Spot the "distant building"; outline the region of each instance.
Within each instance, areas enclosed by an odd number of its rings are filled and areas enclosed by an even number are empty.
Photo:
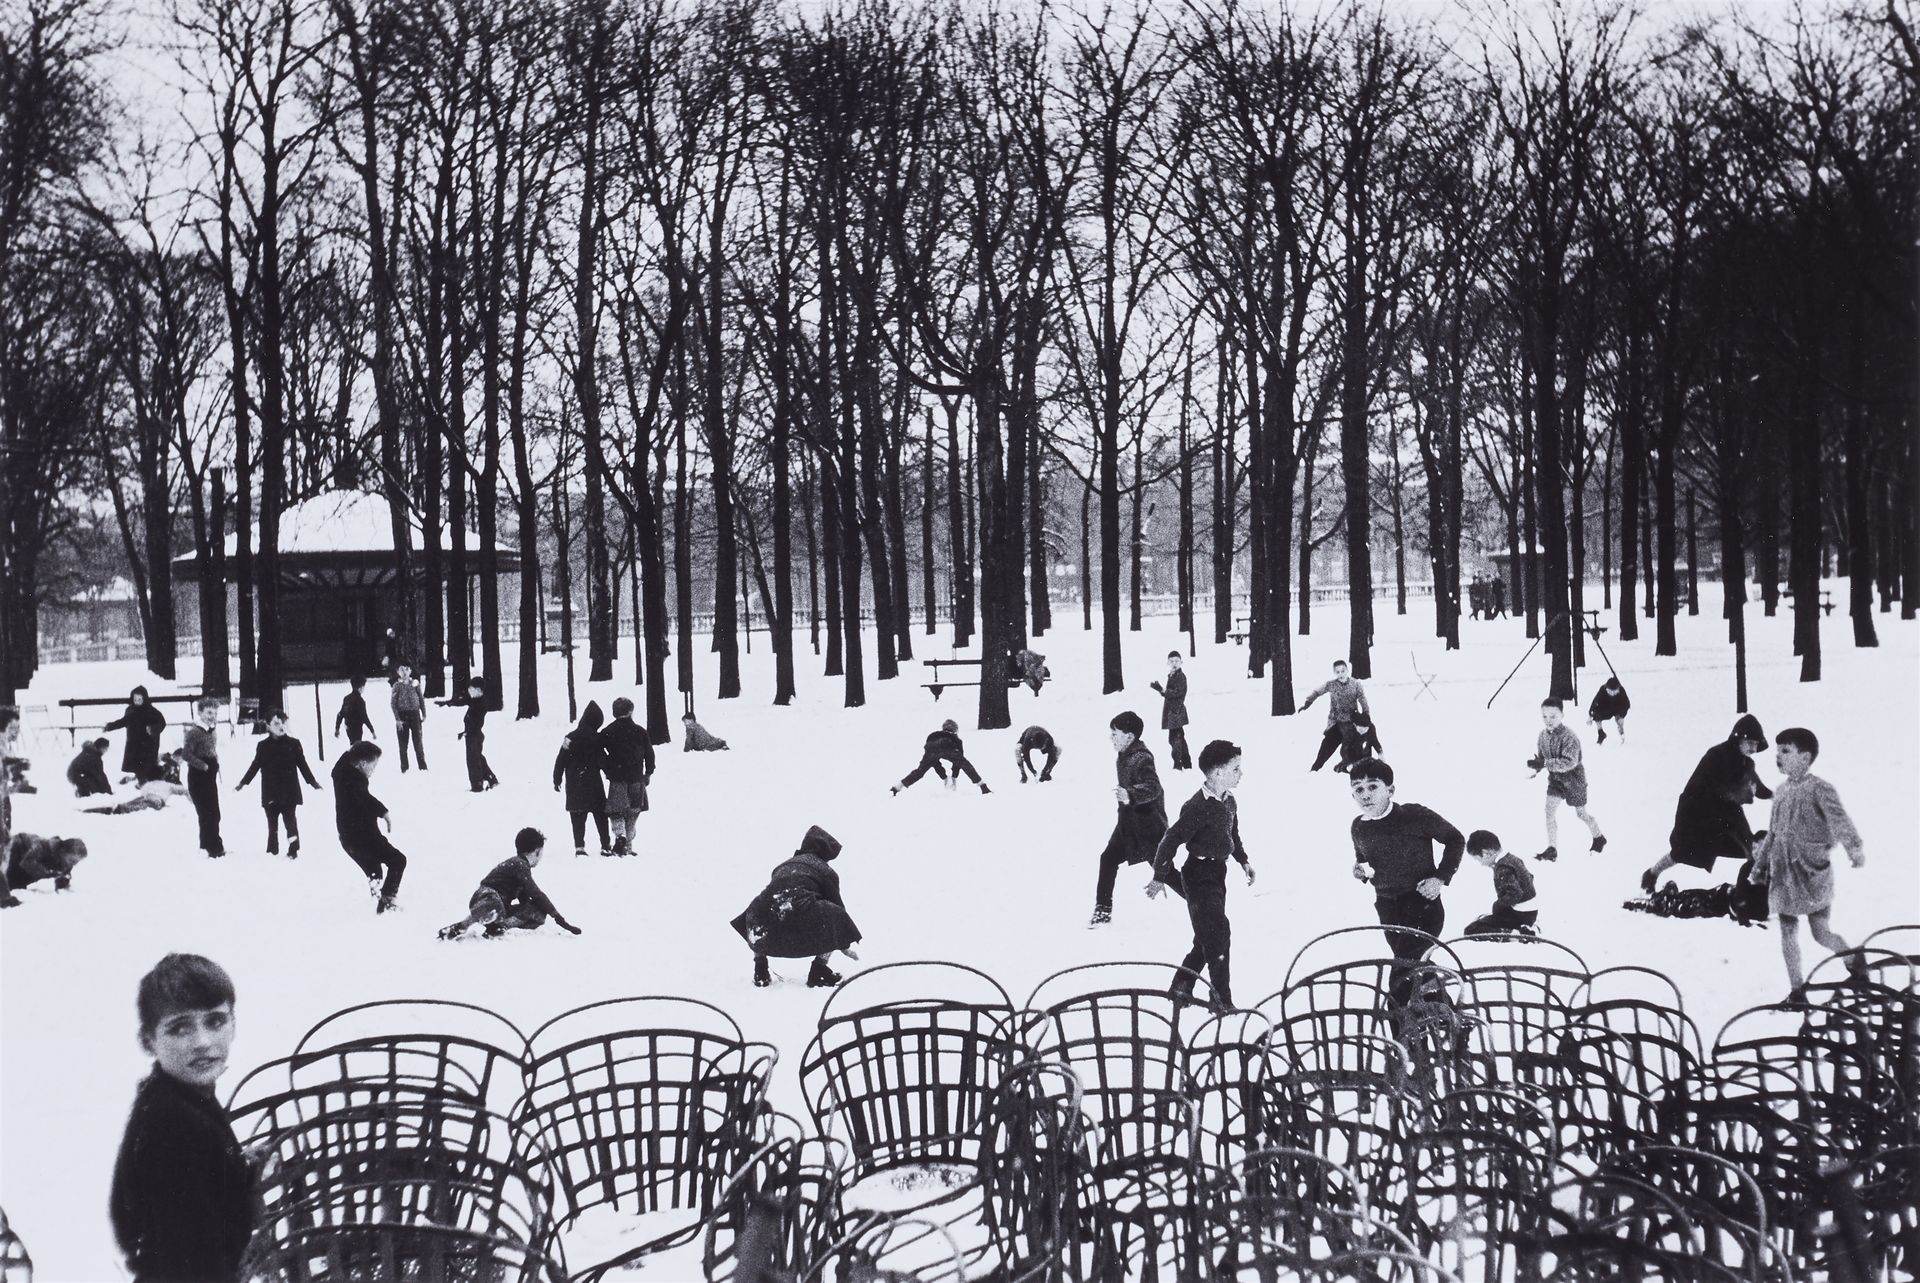
[[[144,635],[137,596],[131,582],[123,577],[116,577],[103,584],[89,585],[76,596],[41,602],[38,615],[39,642],[43,646],[73,646],[140,638]]]
[[[283,670],[289,680],[323,680],[381,672],[384,630],[396,626],[399,614],[398,568],[387,501],[383,496],[359,491],[333,491],[292,506],[281,514],[279,537],[279,609]],[[497,569],[502,618],[515,618],[518,610],[520,560],[516,549],[503,544],[483,552],[479,536],[469,529],[465,540],[468,583],[447,586],[447,591],[464,591],[477,608],[481,570],[490,555]],[[202,575],[196,554],[174,559],[183,581]],[[410,526],[415,576],[420,576],[421,529],[416,522]],[[229,598],[237,540],[229,535],[225,547]],[[182,620],[197,618],[197,607],[188,604]],[[452,533],[443,530],[443,558]],[[406,644],[417,649],[418,638],[408,638]]]

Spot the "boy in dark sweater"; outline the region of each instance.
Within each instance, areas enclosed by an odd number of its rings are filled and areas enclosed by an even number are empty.
[[[198,818],[199,845],[209,858],[221,858],[225,853],[220,828],[221,815],[217,781],[219,767],[217,738],[213,730],[220,708],[220,701],[206,696],[195,703],[195,722],[186,729],[181,754],[187,768],[187,788]]]
[[[1168,653],[1168,675],[1164,686],[1158,681],[1151,683],[1151,688],[1162,695],[1163,701],[1161,728],[1168,731],[1172,769],[1177,770],[1189,769],[1192,765],[1185,729],[1189,722],[1186,700],[1188,680],[1182,669],[1184,659],[1176,649]]]
[[[103,755],[111,742],[105,738],[98,738],[82,744],[67,770],[67,780],[74,788],[76,797],[111,794],[111,788],[105,769]]]
[[[137,1001],[140,1044],[154,1059],[154,1068],[138,1089],[114,1167],[109,1208],[114,1235],[136,1283],[236,1283],[255,1221],[253,1175],[214,1089],[225,1069],[234,1033],[234,987],[220,966],[198,955],[168,954],[141,980]]]
[[[463,717],[463,730],[456,735],[465,742],[467,771],[469,776],[470,791],[480,792],[496,787],[499,782],[484,755],[486,704],[486,686],[483,678],[475,677],[468,683],[468,701]]]
[[[1051,778],[1051,773],[1062,753],[1053,736],[1042,726],[1034,725],[1023,730],[1016,744],[1015,756],[1021,783],[1025,784],[1034,773],[1032,754],[1039,753],[1044,755],[1046,764],[1038,770],[1039,782],[1048,782]]]
[[[387,807],[370,792],[370,778],[383,752],[373,740],[351,746],[332,769],[337,830],[342,849],[368,879],[370,894],[376,897],[376,913],[385,913],[397,908],[396,895],[407,865],[407,856],[395,849],[382,829],[391,830]]]
[[[917,767],[889,790],[892,795],[897,795],[917,782],[931,769],[941,766],[939,774],[951,790],[958,773],[963,773],[985,794],[992,792],[966,757],[956,721],[946,719],[939,730],[928,735],[923,746],[923,755]]]
[[[366,680],[363,676],[355,675],[350,678],[350,689],[343,699],[335,717],[334,734],[338,739],[343,726],[352,744],[357,744],[373,730],[363,692]]]
[[[1118,806],[1115,827],[1100,857],[1095,906],[1089,925],[1097,928],[1110,922],[1114,881],[1120,865],[1152,862],[1167,828],[1163,791],[1150,750],[1139,740],[1145,726],[1138,714],[1128,709],[1114,716],[1110,723],[1110,740],[1116,752],[1116,785],[1112,793]]]
[[[1518,855],[1504,853],[1499,837],[1487,830],[1475,830],[1467,839],[1467,853],[1493,874],[1495,903],[1490,912],[1470,923],[1464,930],[1467,936],[1517,933],[1534,934],[1539,911],[1531,907],[1535,894],[1535,880]]]
[[[1225,867],[1229,857],[1239,863],[1249,886],[1256,877],[1243,844],[1237,822],[1237,802],[1231,791],[1242,779],[1241,749],[1227,741],[1216,739],[1202,748],[1198,764],[1204,776],[1203,786],[1186,804],[1159,842],[1154,859],[1154,878],[1145,891],[1151,899],[1170,887],[1185,898],[1195,939],[1170,990],[1176,998],[1190,997],[1196,972],[1204,960],[1213,989],[1212,1007],[1222,1012],[1234,1009],[1230,980],[1231,927],[1225,912]],[[1171,867],[1174,854],[1183,844],[1188,848],[1189,857],[1180,871]]]
[[[1353,878],[1374,886],[1376,913],[1394,957],[1409,963],[1422,959],[1428,947],[1427,936],[1438,937],[1445,925],[1445,912],[1440,896],[1461,862],[1466,840],[1455,827],[1423,805],[1395,803],[1394,772],[1387,762],[1369,758],[1356,763],[1350,770],[1350,790],[1360,812],[1350,827],[1355,856]],[[1405,1003],[1414,981],[1411,967],[1403,967],[1390,986],[1389,997],[1395,1003]],[[1436,866],[1432,848],[1435,842],[1442,844],[1442,857]]]
[[[298,858],[300,841],[296,812],[303,799],[300,778],[317,791],[320,787],[307,764],[301,742],[287,734],[288,719],[284,711],[275,709],[267,717],[268,735],[257,743],[253,761],[236,786],[236,791],[243,789],[258,773],[261,779],[261,800],[267,823],[267,854],[278,855],[278,822],[284,818],[288,836],[288,859]]]
[[[530,826],[515,834],[515,856],[497,864],[483,879],[470,899],[467,917],[440,930],[437,937],[443,941],[458,938],[474,925],[483,925],[487,938],[502,936],[509,929],[534,930],[550,919],[572,935],[582,933],[565,919],[533,880],[532,871],[542,860],[545,835]]]

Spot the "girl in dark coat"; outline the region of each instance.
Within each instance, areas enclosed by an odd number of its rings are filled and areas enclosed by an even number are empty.
[[[603,779],[606,757],[600,734],[605,715],[596,701],[589,701],[573,731],[563,738],[553,766],[553,786],[556,791],[564,790],[565,806],[570,816],[576,856],[585,856],[585,825],[590,815],[596,827],[602,856],[612,855],[606,810],[607,798]]]
[[[1725,741],[1710,748],[1699,761],[1679,799],[1669,841],[1669,852],[1643,874],[1640,885],[1651,896],[1660,874],[1678,862],[1709,871],[1717,858],[1725,857],[1743,861],[1751,857],[1754,837],[1743,808],[1752,800],[1771,798],[1772,792],[1760,780],[1750,757],[1766,748],[1767,740],[1759,722],[1751,714],[1740,717]]]
[[[856,957],[851,947],[863,937],[843,906],[838,876],[828,863],[838,856],[842,844],[817,825],[810,827],[794,855],[775,868],[767,886],[731,924],[754,951],[754,984],[763,988],[771,983],[768,956],[814,958],[807,982],[809,987],[833,987],[842,978],[828,967],[828,957],[836,948]]]
[[[338,835],[342,848],[368,878],[370,892],[377,897],[376,913],[386,913],[397,906],[395,898],[407,864],[407,857],[392,846],[381,826],[391,829],[386,806],[370,793],[370,776],[382,754],[378,744],[370,740],[351,746],[332,769]]]
[[[127,731],[121,766],[122,773],[133,774],[137,783],[144,783],[161,775],[158,759],[160,740],[166,726],[165,716],[149,702],[149,693],[144,686],[135,686],[130,693],[128,705],[122,716],[106,724],[102,730],[123,729]]]
[[[257,744],[253,761],[235,786],[237,791],[244,788],[258,774],[261,780],[260,796],[267,823],[267,854],[278,855],[278,823],[284,819],[288,837],[288,859],[298,858],[300,840],[296,812],[303,799],[300,778],[317,791],[320,787],[309,767],[300,741],[287,734],[287,718],[285,712],[274,710],[267,719],[268,735]]]

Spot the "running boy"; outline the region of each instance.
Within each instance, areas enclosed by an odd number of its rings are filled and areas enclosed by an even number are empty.
[[[374,729],[369,717],[363,691],[366,681],[365,676],[355,675],[349,678],[350,689],[343,699],[335,717],[334,734],[338,739],[343,726],[352,744],[357,744]]]
[[[1493,874],[1495,903],[1489,913],[1471,922],[1464,931],[1467,936],[1518,933],[1534,935],[1539,911],[1531,906],[1535,896],[1535,881],[1518,855],[1504,853],[1499,837],[1487,830],[1475,830],[1467,839],[1467,853]]]
[[[530,827],[519,830],[514,841],[516,855],[497,864],[483,879],[469,901],[467,917],[440,930],[438,939],[453,940],[475,925],[483,925],[485,937],[496,938],[510,929],[534,930],[550,919],[571,934],[578,935],[582,932],[563,917],[533,879],[532,871],[542,860],[545,836],[538,830]]]
[[[1173,770],[1191,769],[1192,763],[1185,731],[1189,718],[1186,702],[1188,679],[1182,670],[1183,658],[1176,649],[1168,653],[1168,675],[1164,687],[1159,681],[1151,682],[1151,688],[1163,696],[1161,728],[1169,732],[1170,759]]]
[[[1438,937],[1446,924],[1441,894],[1460,865],[1466,841],[1456,828],[1424,805],[1395,803],[1394,769],[1381,759],[1364,759],[1350,769],[1350,790],[1360,812],[1350,826],[1355,858],[1353,878],[1373,884],[1376,913],[1394,957],[1410,964],[1422,958],[1428,947],[1427,936]],[[1403,1004],[1412,992],[1414,977],[1411,967],[1403,967],[1389,986],[1389,999]],[[1433,857],[1433,843],[1441,843],[1442,853],[1437,866]]]
[[[1557,812],[1562,801],[1571,806],[1591,833],[1590,854],[1604,851],[1607,841],[1596,821],[1586,810],[1588,788],[1579,738],[1571,728],[1565,725],[1563,703],[1557,698],[1550,697],[1542,702],[1541,713],[1544,726],[1537,739],[1536,754],[1527,763],[1535,777],[1544,768],[1549,774],[1544,811],[1547,845],[1535,858],[1547,862],[1557,860]]]
[[[1114,882],[1120,865],[1152,862],[1167,828],[1163,791],[1150,750],[1139,740],[1145,726],[1138,714],[1128,709],[1112,717],[1110,724],[1110,740],[1116,752],[1116,784],[1113,793],[1117,806],[1116,824],[1100,857],[1095,906],[1089,925],[1094,928],[1110,923]]]
[[[396,666],[390,692],[390,705],[395,721],[396,735],[399,747],[400,769],[404,773],[409,769],[408,752],[410,742],[421,771],[427,770],[422,736],[425,711],[425,701],[419,687],[414,681],[409,664],[401,663]]]
[[[1301,708],[1303,712],[1324,694],[1329,698],[1328,718],[1319,749],[1310,769],[1315,772],[1321,769],[1346,738],[1357,714],[1372,712],[1361,683],[1352,678],[1346,660],[1336,660],[1332,666],[1333,677],[1309,693]]]
[[[165,956],[140,982],[137,998],[140,1044],[154,1059],[153,1069],[139,1086],[114,1167],[109,1208],[114,1235],[134,1280],[149,1283],[192,1280],[196,1283],[236,1283],[255,1218],[252,1172],[214,1089],[226,1066],[234,1032],[234,986],[224,969],[202,956],[175,953]]]
[[[303,799],[300,778],[317,791],[320,787],[306,761],[302,744],[287,733],[288,720],[285,712],[277,709],[270,712],[267,719],[268,735],[257,743],[254,759],[236,786],[236,791],[243,789],[259,773],[261,780],[261,802],[266,818],[268,855],[278,855],[278,823],[284,819],[288,837],[288,859],[299,858],[300,840],[296,812]]]
[[[1631,701],[1618,677],[1616,673],[1610,676],[1596,693],[1588,708],[1588,720],[1597,728],[1597,743],[1603,743],[1607,740],[1606,720],[1613,720],[1620,739],[1624,742],[1624,719],[1631,707]]]
[[[930,770],[940,765],[939,774],[950,790],[953,786],[958,773],[964,772],[984,795],[992,791],[981,779],[976,770],[966,757],[956,721],[947,718],[938,731],[929,734],[924,742],[922,758],[916,768],[890,789],[891,795],[897,795],[917,782]]]
[[[484,755],[486,704],[486,684],[484,678],[474,677],[468,682],[468,701],[463,718],[463,730],[456,735],[465,742],[467,771],[469,776],[470,792],[480,792],[496,787],[499,782]]]
[[[1768,827],[1754,860],[1753,877],[1768,886],[1769,909],[1779,920],[1781,949],[1791,988],[1787,1002],[1800,1003],[1805,1001],[1805,981],[1798,932],[1800,916],[1807,916],[1809,931],[1816,942],[1837,954],[1851,947],[1828,926],[1833,896],[1832,846],[1842,845],[1854,869],[1865,864],[1864,843],[1833,786],[1810,769],[1819,752],[1819,742],[1812,731],[1796,727],[1781,731],[1775,738],[1775,764],[1785,778],[1774,791]],[[1861,962],[1857,956],[1849,964],[1857,969]]]
[[[1194,939],[1170,990],[1176,998],[1190,997],[1196,972],[1204,960],[1213,990],[1213,1008],[1222,1012],[1234,1009],[1230,980],[1231,927],[1225,911],[1225,866],[1229,856],[1240,864],[1249,886],[1255,881],[1255,872],[1243,844],[1237,822],[1237,802],[1231,793],[1243,776],[1240,748],[1223,739],[1204,745],[1198,760],[1205,781],[1158,843],[1154,859],[1154,878],[1145,890],[1151,900],[1170,887],[1186,900]],[[1189,849],[1188,859],[1179,871],[1172,867],[1173,855],[1183,844]]]
[[[395,849],[381,828],[392,829],[386,806],[370,792],[370,778],[382,754],[378,745],[371,740],[351,746],[332,769],[338,835],[343,850],[367,878],[370,892],[376,899],[376,913],[383,914],[397,908],[396,895],[407,865],[407,856]]]
[[[225,853],[220,831],[221,814],[217,782],[219,768],[218,741],[213,729],[220,709],[220,701],[211,697],[203,697],[195,703],[194,723],[186,729],[181,753],[187,768],[187,788],[198,818],[199,846],[210,858],[222,858]]]

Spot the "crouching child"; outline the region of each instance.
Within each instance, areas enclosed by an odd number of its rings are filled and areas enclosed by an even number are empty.
[[[774,869],[766,887],[731,924],[754,952],[754,984],[760,988],[771,984],[769,957],[813,957],[808,987],[832,987],[842,980],[827,964],[831,953],[839,949],[856,958],[853,948],[862,935],[843,905],[838,874],[829,865],[840,853],[842,844],[817,824],[809,828],[796,852]]]
[[[1500,839],[1488,830],[1476,830],[1467,838],[1467,854],[1493,874],[1495,902],[1490,912],[1468,924],[1464,933],[1469,936],[1504,934],[1534,934],[1539,912],[1533,905],[1536,892],[1533,877],[1519,856],[1504,852]]]
[[[56,891],[70,890],[72,872],[75,866],[88,855],[86,844],[78,838],[44,837],[28,833],[16,833],[0,851],[0,908],[18,907],[21,903],[12,892],[50,878]]]
[[[438,934],[443,941],[458,938],[475,925],[483,926],[487,938],[495,938],[510,930],[534,930],[550,919],[572,935],[581,935],[581,929],[568,922],[534,881],[532,871],[543,858],[544,834],[530,826],[516,833],[514,856],[497,864],[483,879],[470,899],[467,917],[442,929]]]
[[[175,953],[164,957],[140,982],[137,999],[140,1044],[154,1059],[153,1069],[138,1088],[113,1171],[109,1209],[114,1235],[136,1283],[236,1283],[255,1221],[254,1176],[214,1090],[224,1072],[235,1031],[233,982],[222,968],[202,956]]]

